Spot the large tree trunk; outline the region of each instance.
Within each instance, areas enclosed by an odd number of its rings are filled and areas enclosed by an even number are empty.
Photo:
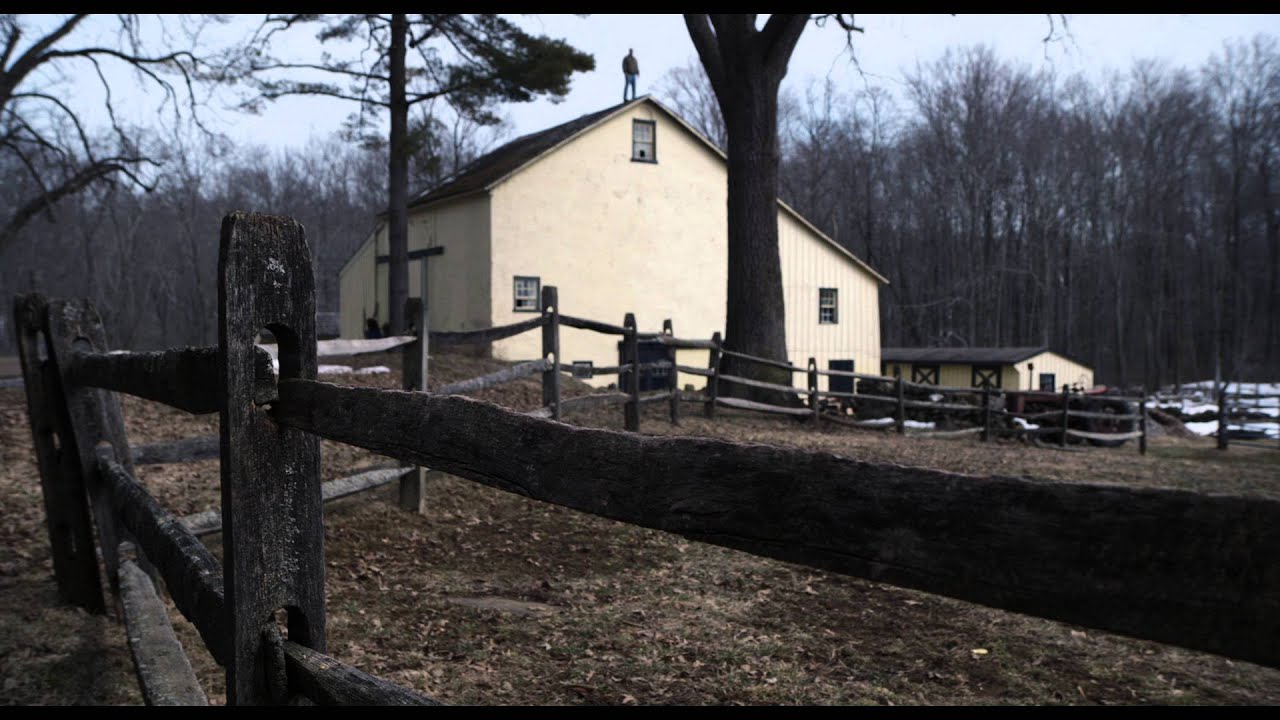
[[[705,15],[685,15],[686,24],[720,106],[728,141],[728,185],[727,189],[728,277],[725,337],[726,349],[786,362],[785,313],[778,242],[777,209],[779,158],[777,93],[790,57],[809,17],[805,15],[772,14],[762,30],[756,31],[756,16],[747,14]],[[721,368],[725,373],[791,386],[791,372],[724,355]],[[796,395],[723,382],[719,393],[779,404],[798,404]]]
[[[388,294],[390,330],[393,335],[407,331],[404,313],[408,292],[408,220],[407,216],[408,184],[407,126],[409,105],[406,95],[406,41],[408,22],[405,14],[393,14],[391,23],[390,78],[390,122],[388,227],[389,249]]]
[[[729,136],[727,205],[728,259],[728,279],[725,336],[725,347],[735,351],[783,361],[787,359],[785,336],[785,311],[778,240],[778,212],[777,199],[779,152],[777,129],[777,83],[768,78],[736,76],[729,83],[736,100],[724,115]],[[792,382],[786,370],[780,375],[761,365],[726,355],[722,368],[727,374],[763,379],[784,384]],[[720,389],[720,394],[743,397],[760,395],[755,388],[730,383]],[[765,398],[777,403],[781,397]]]

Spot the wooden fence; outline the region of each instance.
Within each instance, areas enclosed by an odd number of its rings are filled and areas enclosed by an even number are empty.
[[[151,703],[197,704],[206,701],[153,587],[161,579],[179,611],[194,624],[214,658],[225,667],[228,704],[277,704],[305,699],[318,704],[433,704],[430,698],[362,672],[326,654],[322,502],[343,490],[319,482],[320,437],[362,447],[412,466],[432,467],[475,482],[593,514],[793,563],[1280,667],[1280,501],[1003,477],[974,477],[788,448],[581,428],[459,396],[340,386],[318,382],[313,277],[301,226],[291,219],[235,212],[223,221],[219,270],[219,346],[150,353],[108,353],[99,317],[88,303],[21,296],[14,312],[59,591],[66,600],[96,612],[105,608],[96,555],[100,549],[112,593],[121,601],[144,697]],[[222,563],[196,538],[199,523],[174,519],[139,483],[114,392],[135,394],[193,412],[219,412],[220,432]],[[631,316],[624,323],[627,425],[638,426],[637,332]],[[580,322],[557,312],[554,293],[544,297],[538,328]],[[254,339],[265,327],[278,339],[278,372]],[[348,480],[348,490],[404,470]],[[675,349],[683,345],[668,330],[652,338]],[[550,397],[552,418],[570,403]],[[724,349],[710,341],[713,367]],[[136,455],[158,457],[155,448],[140,446]],[[545,374],[559,360],[543,356]]]
[[[1218,387],[1217,397],[1218,403],[1218,428],[1215,433],[1217,440],[1217,447],[1222,450],[1227,450],[1230,444],[1237,444],[1241,446],[1280,449],[1280,432],[1276,442],[1269,442],[1264,439],[1232,438],[1231,423],[1250,421],[1254,424],[1274,424],[1280,427],[1280,415],[1271,415],[1271,420],[1265,421],[1252,417],[1259,410],[1263,409],[1280,411],[1280,395],[1266,394],[1259,392],[1255,383],[1255,393],[1247,395],[1241,391],[1245,384],[1235,383],[1237,391],[1233,401],[1228,391],[1230,384],[1224,383]],[[1276,404],[1263,404],[1269,400],[1276,400]]]

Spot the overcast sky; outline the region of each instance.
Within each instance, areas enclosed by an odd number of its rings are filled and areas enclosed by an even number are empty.
[[[1180,67],[1197,68],[1228,39],[1248,39],[1259,32],[1280,36],[1280,15],[1068,15],[1068,34],[1059,25],[1055,42],[1043,42],[1050,29],[1047,15],[929,15],[856,15],[856,21],[866,32],[853,35],[851,53],[844,32],[834,24],[807,27],[791,60],[785,85],[802,92],[808,83],[830,76],[842,89],[858,89],[870,84],[892,89],[901,88],[903,72],[938,58],[947,48],[983,43],[992,46],[999,56],[1035,67],[1051,66],[1063,74],[1081,71],[1100,78],[1104,69],[1127,70],[1137,58],[1158,58]],[[597,14],[586,17],[544,14],[517,18],[527,30],[562,38],[596,58],[596,71],[574,76],[570,94],[558,105],[547,100],[506,106],[504,112],[514,125],[511,137],[536,131],[621,101],[623,81],[620,63],[628,48],[633,48],[640,64],[639,93],[649,93],[665,72],[697,56],[680,15],[625,15]],[[353,108],[350,102],[319,98],[287,98],[271,103],[260,117],[229,111],[217,112],[214,125],[238,141],[277,147],[304,143],[311,137],[323,138],[336,129]],[[301,60],[315,31],[306,28],[295,35]],[[257,22],[247,17],[218,34],[230,38]]]

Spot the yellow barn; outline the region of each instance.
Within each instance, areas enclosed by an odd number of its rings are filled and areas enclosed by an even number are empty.
[[[726,155],[677,115],[647,95],[543,131],[520,137],[474,161],[451,179],[411,201],[409,223],[410,297],[420,297],[422,263],[426,263],[430,329],[458,331],[515,323],[538,313],[541,287],[557,286],[561,313],[621,325],[626,312],[634,312],[641,332],[659,331],[663,320],[670,317],[678,337],[705,339],[724,328],[727,291]],[[779,245],[786,309],[789,361],[802,367],[812,355],[821,366],[870,371],[880,367],[879,287],[886,279],[779,200]],[[340,318],[343,337],[361,337],[368,318],[387,322],[388,248],[385,218],[340,271]],[[618,365],[618,338],[562,326],[560,363],[590,362],[597,366]],[[540,335],[534,332],[492,343],[491,355],[506,361],[539,357]],[[680,364],[706,366],[706,351],[680,351]],[[681,375],[679,383],[702,386],[702,377]],[[590,382],[602,386],[617,377],[597,377]],[[805,385],[804,373],[795,374],[796,385]]]
[[[951,387],[974,388],[990,387],[1011,390],[1037,390],[1060,391],[1063,385],[1069,385],[1074,390],[1086,390],[1093,387],[1093,371],[1091,367],[1044,347],[967,348],[898,348],[882,348],[882,375],[891,376],[901,373],[905,379],[913,382]]]

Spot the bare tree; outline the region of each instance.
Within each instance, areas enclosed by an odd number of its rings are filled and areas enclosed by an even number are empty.
[[[75,194],[96,183],[122,181],[146,190],[155,187],[154,171],[161,159],[142,142],[142,135],[119,120],[119,100],[114,97],[105,70],[111,65],[128,67],[160,94],[162,106],[178,120],[195,117],[199,102],[194,84],[205,68],[190,48],[150,52],[145,45],[142,19],[135,15],[116,15],[116,42],[104,45],[76,41],[76,30],[84,25],[86,13],[58,19],[52,26],[29,37],[31,17],[0,14],[0,154],[25,171],[24,193],[12,200],[0,222],[0,249],[12,242],[19,232],[41,212],[51,212],[59,200]],[[62,74],[94,75],[100,80],[105,97],[102,115],[110,121],[110,130],[102,136],[73,109],[66,92],[48,78]],[[166,33],[170,42],[178,35]]]
[[[656,93],[697,130],[723,150],[728,147],[728,138],[718,101],[702,64],[695,59],[683,65],[673,68],[663,75],[656,84]]]

